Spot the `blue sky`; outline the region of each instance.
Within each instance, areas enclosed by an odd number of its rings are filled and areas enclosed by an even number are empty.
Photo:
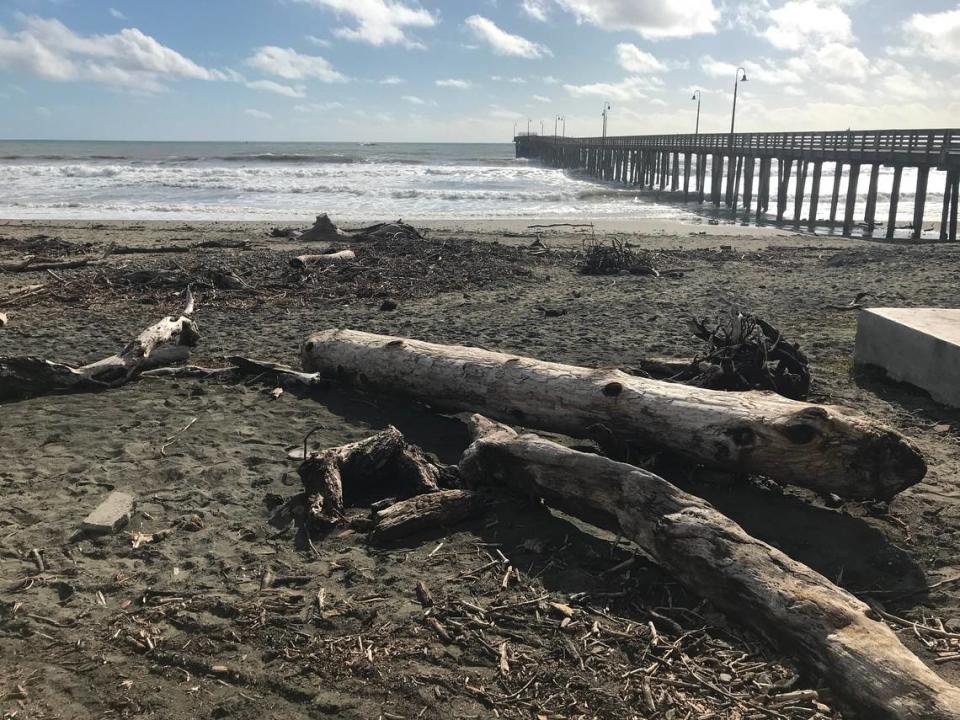
[[[931,0],[420,0],[0,0],[0,137],[26,139],[507,141],[514,127],[553,130],[555,115],[565,115],[567,135],[599,134],[601,104],[611,102],[610,133],[691,132],[696,118],[692,90],[702,89],[701,132],[728,131],[735,69],[742,64],[749,74],[738,99],[738,131],[953,126],[960,115],[960,3]]]

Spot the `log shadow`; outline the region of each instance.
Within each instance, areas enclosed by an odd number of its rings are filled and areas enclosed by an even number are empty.
[[[952,424],[960,426],[960,408],[954,408],[940,403],[932,398],[927,391],[911,384],[893,379],[882,368],[868,365],[858,365],[851,372],[851,379],[859,387],[896,406],[906,408],[913,413],[917,413],[931,422]]]

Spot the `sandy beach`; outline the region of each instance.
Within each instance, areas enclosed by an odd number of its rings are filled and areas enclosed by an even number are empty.
[[[505,503],[479,520],[410,538],[393,548],[372,547],[350,527],[298,551],[291,530],[269,526],[270,509],[298,491],[297,462],[287,457],[314,427],[311,445],[322,449],[362,438],[391,423],[441,461],[455,463],[469,440],[461,422],[416,405],[332,387],[310,395],[271,395],[269,383],[144,378],[108,392],[41,397],[4,404],[0,418],[0,482],[6,501],[0,509],[0,674],[30,717],[277,717],[527,717],[531,708],[513,703],[498,683],[498,643],[506,641],[510,666],[533,671],[537,709],[545,716],[629,717],[644,702],[640,688],[625,689],[623,676],[643,658],[669,664],[676,683],[652,688],[660,707],[732,717],[737,704],[702,680],[721,672],[744,702],[762,703],[770,687],[818,690],[793,717],[849,717],[816,680],[796,673],[787,657],[709,608],[620,541],[537,508]],[[709,501],[749,531],[863,598],[881,601],[889,612],[956,631],[960,535],[960,415],[913,388],[886,381],[851,365],[857,312],[838,309],[868,291],[867,305],[957,306],[959,248],[949,245],[888,244],[734,226],[608,221],[586,228],[544,228],[536,249],[533,221],[421,222],[426,244],[383,260],[383,271],[365,283],[328,281],[296,292],[281,284],[288,261],[304,244],[268,237],[269,223],[0,221],[0,263],[35,254],[68,258],[101,253],[109,244],[146,248],[224,239],[251,241],[245,249],[196,249],[186,253],[113,255],[98,268],[0,274],[3,353],[82,363],[113,353],[144,327],[183,307],[183,288],[133,281],[131,273],[181,272],[205,280],[194,285],[200,341],[191,362],[217,368],[232,354],[296,365],[298,344],[311,331],[338,327],[477,346],[581,365],[636,367],[648,356],[692,357],[701,345],[686,328],[688,316],[710,317],[732,303],[775,323],[812,360],[812,401],[850,406],[898,429],[916,442],[930,467],[923,482],[886,503],[838,502],[772,482],[683,472],[668,479]],[[578,274],[584,240],[614,237],[650,253],[661,268],[684,268],[672,277]],[[128,491],[139,499],[128,529],[108,537],[71,539],[86,514],[111,490]],[[955,641],[935,640],[900,626],[901,640],[947,680],[960,681],[955,664],[935,662]],[[432,590],[437,615],[457,638],[447,641],[424,618],[415,590],[418,579]],[[503,606],[502,637],[480,623],[462,603]],[[571,629],[527,598],[574,606]],[[205,284],[215,270],[241,279],[234,288]],[[395,311],[380,310],[384,299],[396,301]]]

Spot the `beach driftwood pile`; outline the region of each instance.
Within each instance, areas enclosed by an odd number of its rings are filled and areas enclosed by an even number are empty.
[[[883,622],[883,615],[818,573],[751,535],[715,508],[646,469],[513,428],[520,427],[580,439],[611,441],[647,452],[667,451],[693,465],[711,467],[734,476],[754,475],[812,491],[857,500],[889,499],[922,480],[927,467],[917,447],[906,436],[852,409],[800,401],[810,380],[804,356],[769,324],[739,312],[715,323],[699,322],[693,331],[711,346],[698,367],[713,365],[726,380],[750,367],[758,372],[741,385],[667,382],[607,368],[593,369],[484,350],[334,328],[309,335],[300,346],[300,368],[234,356],[225,368],[182,366],[199,338],[190,291],[182,314],[163,318],[110,358],[76,367],[40,358],[0,357],[0,401],[50,392],[108,389],[142,376],[238,379],[272,383],[276,394],[288,388],[311,392],[336,384],[404,398],[436,412],[461,413],[473,438],[457,465],[444,465],[411,443],[394,426],[356,443],[310,452],[306,437],[298,456],[302,491],[275,507],[271,522],[280,528],[295,524],[308,544],[348,524],[374,543],[390,543],[426,528],[436,530],[492,511],[499,504],[535,501],[627,539],[680,583],[790,656],[865,717],[898,720],[960,720],[960,691],[924,665]],[[345,233],[320,216],[312,240],[333,242],[402,236],[409,226],[390,222]],[[291,263],[301,273],[354,261],[356,251],[331,244],[331,251],[297,256]],[[370,514],[358,520],[348,508],[370,508]],[[769,709],[760,716],[788,717]],[[778,391],[739,390],[759,386]]]

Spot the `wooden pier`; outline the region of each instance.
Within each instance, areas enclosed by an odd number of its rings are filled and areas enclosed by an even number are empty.
[[[534,158],[554,167],[584,170],[597,178],[670,195],[671,199],[728,207],[735,217],[755,215],[756,221],[814,229],[818,226],[838,228],[848,237],[856,228],[871,237],[880,223],[876,217],[880,166],[893,167],[893,183],[884,230],[886,238],[894,238],[904,167],[917,169],[911,238],[921,239],[930,171],[946,172],[939,231],[940,240],[957,240],[958,196],[960,189],[960,129],[909,130],[692,134],[570,138],[521,134],[514,138],[517,157]],[[856,216],[859,178],[863,166],[871,168],[862,218]],[[829,203],[821,202],[823,164],[833,166]],[[842,179],[846,177],[842,218],[838,218]],[[794,189],[792,215],[786,216],[792,180]],[[768,215],[772,189],[776,215]]]

